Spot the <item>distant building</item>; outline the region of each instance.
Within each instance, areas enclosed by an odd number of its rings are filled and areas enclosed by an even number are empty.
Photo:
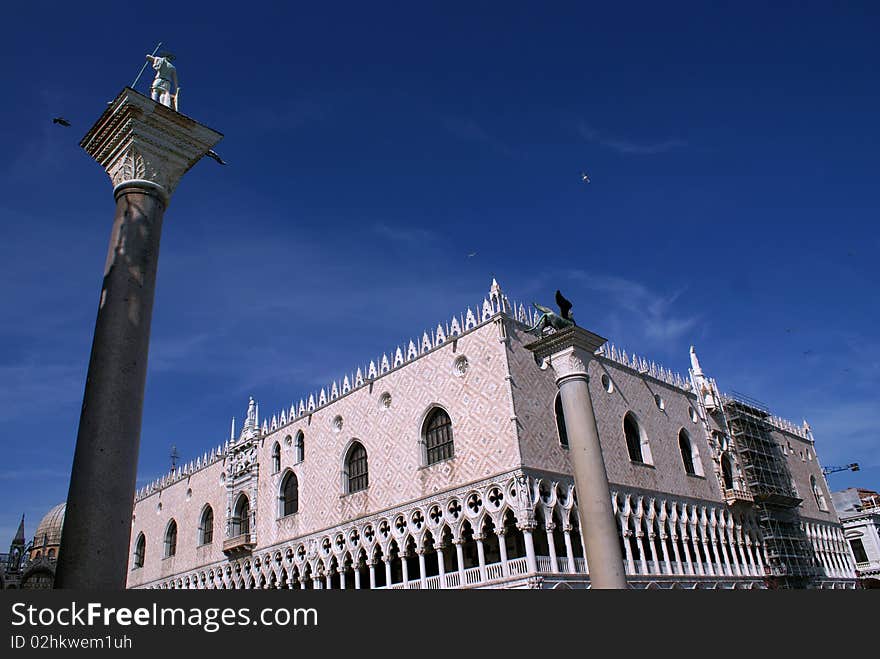
[[[531,309],[511,303],[494,280],[488,295],[475,306],[404,343],[300,401],[264,417],[251,399],[243,426],[224,441],[137,492],[133,515],[128,586],[134,588],[238,589],[242,588],[423,589],[464,588],[586,588],[589,584],[562,411],[552,369],[541,370],[525,345],[536,338],[525,331],[536,321]],[[715,381],[704,374],[693,349],[689,375],[683,376],[607,343],[589,364],[590,386],[628,580],[634,588],[854,588],[855,565],[829,495],[810,429],[773,416],[761,403],[719,391]]]
[[[871,588],[880,588],[880,493],[870,490],[858,488],[850,488],[832,493],[832,499],[844,529],[845,537],[849,544],[856,563],[856,568],[863,586]]]
[[[23,515],[16,535],[13,540],[8,554],[0,556],[2,567],[0,574],[0,589],[43,589],[52,588],[54,582],[55,568],[59,551],[66,504],[61,503],[51,509],[40,522],[33,538],[30,542],[26,541]]]

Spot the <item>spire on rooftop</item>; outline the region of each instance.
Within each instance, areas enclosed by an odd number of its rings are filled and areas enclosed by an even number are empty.
[[[23,514],[17,531],[15,536],[13,540],[13,545],[25,545],[24,515]]]

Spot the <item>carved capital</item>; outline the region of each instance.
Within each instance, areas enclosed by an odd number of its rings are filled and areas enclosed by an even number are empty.
[[[575,326],[558,331],[530,344],[524,346],[534,353],[537,362],[547,364],[552,367],[558,381],[570,377],[586,377],[589,363],[596,350],[605,343],[606,339],[580,327]]]
[[[587,372],[590,356],[580,349],[575,347],[570,347],[551,355],[550,364],[558,381],[560,380],[575,376],[587,377]]]
[[[166,203],[182,176],[222,138],[221,134],[126,87],[111,103],[80,144],[107,172],[115,188],[134,186],[154,189],[162,195]]]

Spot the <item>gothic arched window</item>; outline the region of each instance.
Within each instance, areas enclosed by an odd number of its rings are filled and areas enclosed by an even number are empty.
[[[423,434],[426,453],[426,464],[429,465],[452,458],[454,454],[453,434],[451,420],[445,410],[437,407],[427,416],[424,426]]]
[[[298,512],[298,480],[296,476],[293,472],[288,472],[282,481],[279,496],[279,517],[283,517]]]
[[[721,459],[722,475],[723,484],[724,488],[730,490],[734,489],[733,464],[732,458],[727,453],[723,454]]]
[[[568,449],[569,444],[566,427],[561,395],[558,392],[555,399],[555,417],[560,445]]]
[[[176,554],[177,540],[177,526],[176,521],[172,519],[166,528],[165,537],[164,557],[172,557]]]
[[[233,514],[231,528],[231,537],[235,537],[249,533],[250,523],[250,517],[249,502],[247,496],[241,494],[238,499]]]
[[[144,534],[140,533],[136,541],[133,562],[133,568],[141,568],[144,566],[146,542]]]
[[[213,543],[213,524],[214,520],[213,511],[210,506],[206,506],[201,517],[199,531],[199,544],[201,545]]]
[[[280,471],[281,465],[280,445],[276,441],[273,446],[272,453],[272,473],[276,473]]]
[[[295,445],[295,455],[297,463],[303,462],[304,458],[304,435],[302,431],[299,431],[296,436]]]
[[[810,475],[810,480],[811,488],[815,498],[818,508],[823,511],[827,511],[828,509],[826,504],[825,497],[814,475]]]
[[[360,442],[354,441],[349,449],[345,461],[345,467],[344,480],[347,494],[363,490],[367,488],[369,483],[368,478],[368,473],[367,452]]]
[[[679,446],[682,459],[686,473],[690,475],[696,475],[692,445],[688,433],[682,428],[679,433]]]
[[[624,418],[624,431],[628,453],[631,461],[641,463],[645,463],[642,448],[642,439],[640,427],[633,414],[628,412]]]

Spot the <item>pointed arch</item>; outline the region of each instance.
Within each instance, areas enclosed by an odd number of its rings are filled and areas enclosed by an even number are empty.
[[[281,450],[280,445],[277,441],[273,444],[271,456],[272,462],[272,473],[278,473],[281,469]]]
[[[366,450],[359,440],[353,440],[347,450],[345,456],[343,466],[343,486],[345,494],[349,494],[367,489],[369,485],[368,466],[368,460]]]
[[[249,500],[246,494],[242,492],[238,497],[235,504],[231,521],[231,538],[250,533],[250,507]]]
[[[177,522],[172,518],[166,527],[164,539],[164,557],[167,558],[172,557],[176,554],[177,544]]]
[[[422,425],[421,439],[423,458],[423,464],[427,466],[454,458],[454,447],[452,421],[447,411],[438,405],[434,405],[429,410]]]
[[[144,566],[146,546],[146,541],[144,533],[140,532],[135,543],[135,548],[133,558],[133,569],[141,568]]]
[[[278,498],[278,516],[279,518],[294,514],[298,512],[298,480],[296,474],[292,471],[288,469],[281,481]]]
[[[206,504],[203,509],[200,519],[198,545],[204,545],[211,544],[213,540],[214,517],[212,507],[208,504]]]
[[[698,455],[695,455],[696,451],[690,436],[686,429],[681,428],[678,435],[679,448],[683,465],[686,473],[693,476],[701,475],[698,471]]]
[[[810,475],[810,481],[811,489],[819,509],[826,512],[828,509],[824,494],[814,475]]]
[[[629,410],[625,415],[623,421],[623,428],[628,454],[631,461],[635,463],[646,464],[653,464],[648,438],[644,429],[639,423],[634,413]]]
[[[721,460],[722,482],[725,489],[730,490],[734,489],[734,469],[733,460],[729,453],[726,452],[722,454]]]
[[[298,464],[304,461],[304,434],[302,430],[299,430],[296,435],[295,442],[295,459]]]

